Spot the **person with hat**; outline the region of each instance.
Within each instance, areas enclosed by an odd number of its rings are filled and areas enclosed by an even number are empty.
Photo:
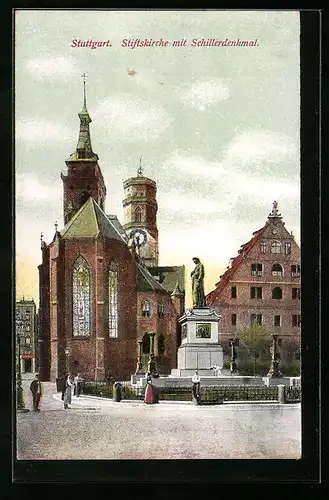
[[[32,394],[33,402],[33,410],[37,412],[40,412],[39,406],[41,397],[42,395],[42,387],[41,383],[39,379],[39,374],[37,373],[36,372],[34,380],[32,381],[30,385],[30,389]]]

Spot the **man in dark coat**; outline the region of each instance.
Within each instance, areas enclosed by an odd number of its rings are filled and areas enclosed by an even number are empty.
[[[39,375],[37,373],[34,380],[33,380],[30,385],[30,389],[32,393],[33,403],[33,407],[34,411],[39,412],[40,412],[39,405],[42,394],[42,388],[41,383],[39,379]]]

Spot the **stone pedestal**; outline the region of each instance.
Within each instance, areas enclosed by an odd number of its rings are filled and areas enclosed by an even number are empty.
[[[180,319],[181,329],[181,345],[178,349],[178,364],[177,369],[172,370],[171,375],[175,377],[191,376],[197,369],[200,375],[213,375],[214,371],[210,368],[215,365],[221,369],[223,366],[223,350],[219,342],[219,330],[218,325],[220,317],[214,310],[209,307],[188,309]]]

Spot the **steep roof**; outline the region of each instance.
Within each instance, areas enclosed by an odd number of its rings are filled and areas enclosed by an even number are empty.
[[[101,209],[95,200],[91,196],[71,219],[60,233],[60,234],[63,239],[77,238],[95,238],[101,235],[107,239],[114,239],[126,243],[125,240],[113,223]]]
[[[254,232],[253,233],[253,238],[249,241],[241,246],[239,251],[239,255],[232,260],[231,265],[220,278],[220,282],[216,283],[216,288],[207,294],[206,299],[207,304],[211,306],[215,299],[225,287],[246,256],[251,250],[258,241],[266,226],[265,224],[262,228]]]
[[[158,291],[167,292],[167,290],[152,276],[147,268],[143,264],[137,263],[137,291]]]
[[[128,241],[128,236],[125,230],[119,221],[117,215],[113,214],[107,214],[107,218],[110,220],[113,225],[125,240],[126,241]]]
[[[156,277],[158,282],[162,284],[162,285],[168,292],[172,293],[175,289],[177,282],[181,291],[185,292],[185,266],[153,266],[148,268],[149,272],[155,277]]]

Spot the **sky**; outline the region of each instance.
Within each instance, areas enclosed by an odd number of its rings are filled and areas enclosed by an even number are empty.
[[[205,292],[211,291],[242,244],[252,238],[252,232],[263,227],[276,199],[288,231],[292,231],[300,246],[300,173],[299,130],[300,126],[299,13],[294,11],[167,11],[17,10],[15,18],[15,158],[16,200],[16,298],[34,298],[38,304],[38,266],[41,262],[40,232],[48,244],[53,239],[56,220],[60,231],[63,227],[63,193],[60,172],[66,169],[65,161],[76,148],[79,126],[78,114],[83,104],[82,74],[86,73],[87,105],[92,121],[90,128],[93,151],[97,153],[107,189],[105,212],[117,215],[123,224],[123,180],[136,175],[141,156],[145,176],[157,181],[159,245],[159,265],[185,265],[187,274],[187,306],[190,302],[190,273],[194,266],[192,256],[199,256],[205,267]],[[167,46],[139,47],[122,47],[123,39],[158,40],[168,41]],[[193,39],[199,41],[213,39],[219,41],[253,41],[255,45],[245,46],[229,45],[193,46]],[[109,42],[106,46],[93,48],[74,46],[73,40]],[[173,41],[186,40],[185,46],[172,46]]]

